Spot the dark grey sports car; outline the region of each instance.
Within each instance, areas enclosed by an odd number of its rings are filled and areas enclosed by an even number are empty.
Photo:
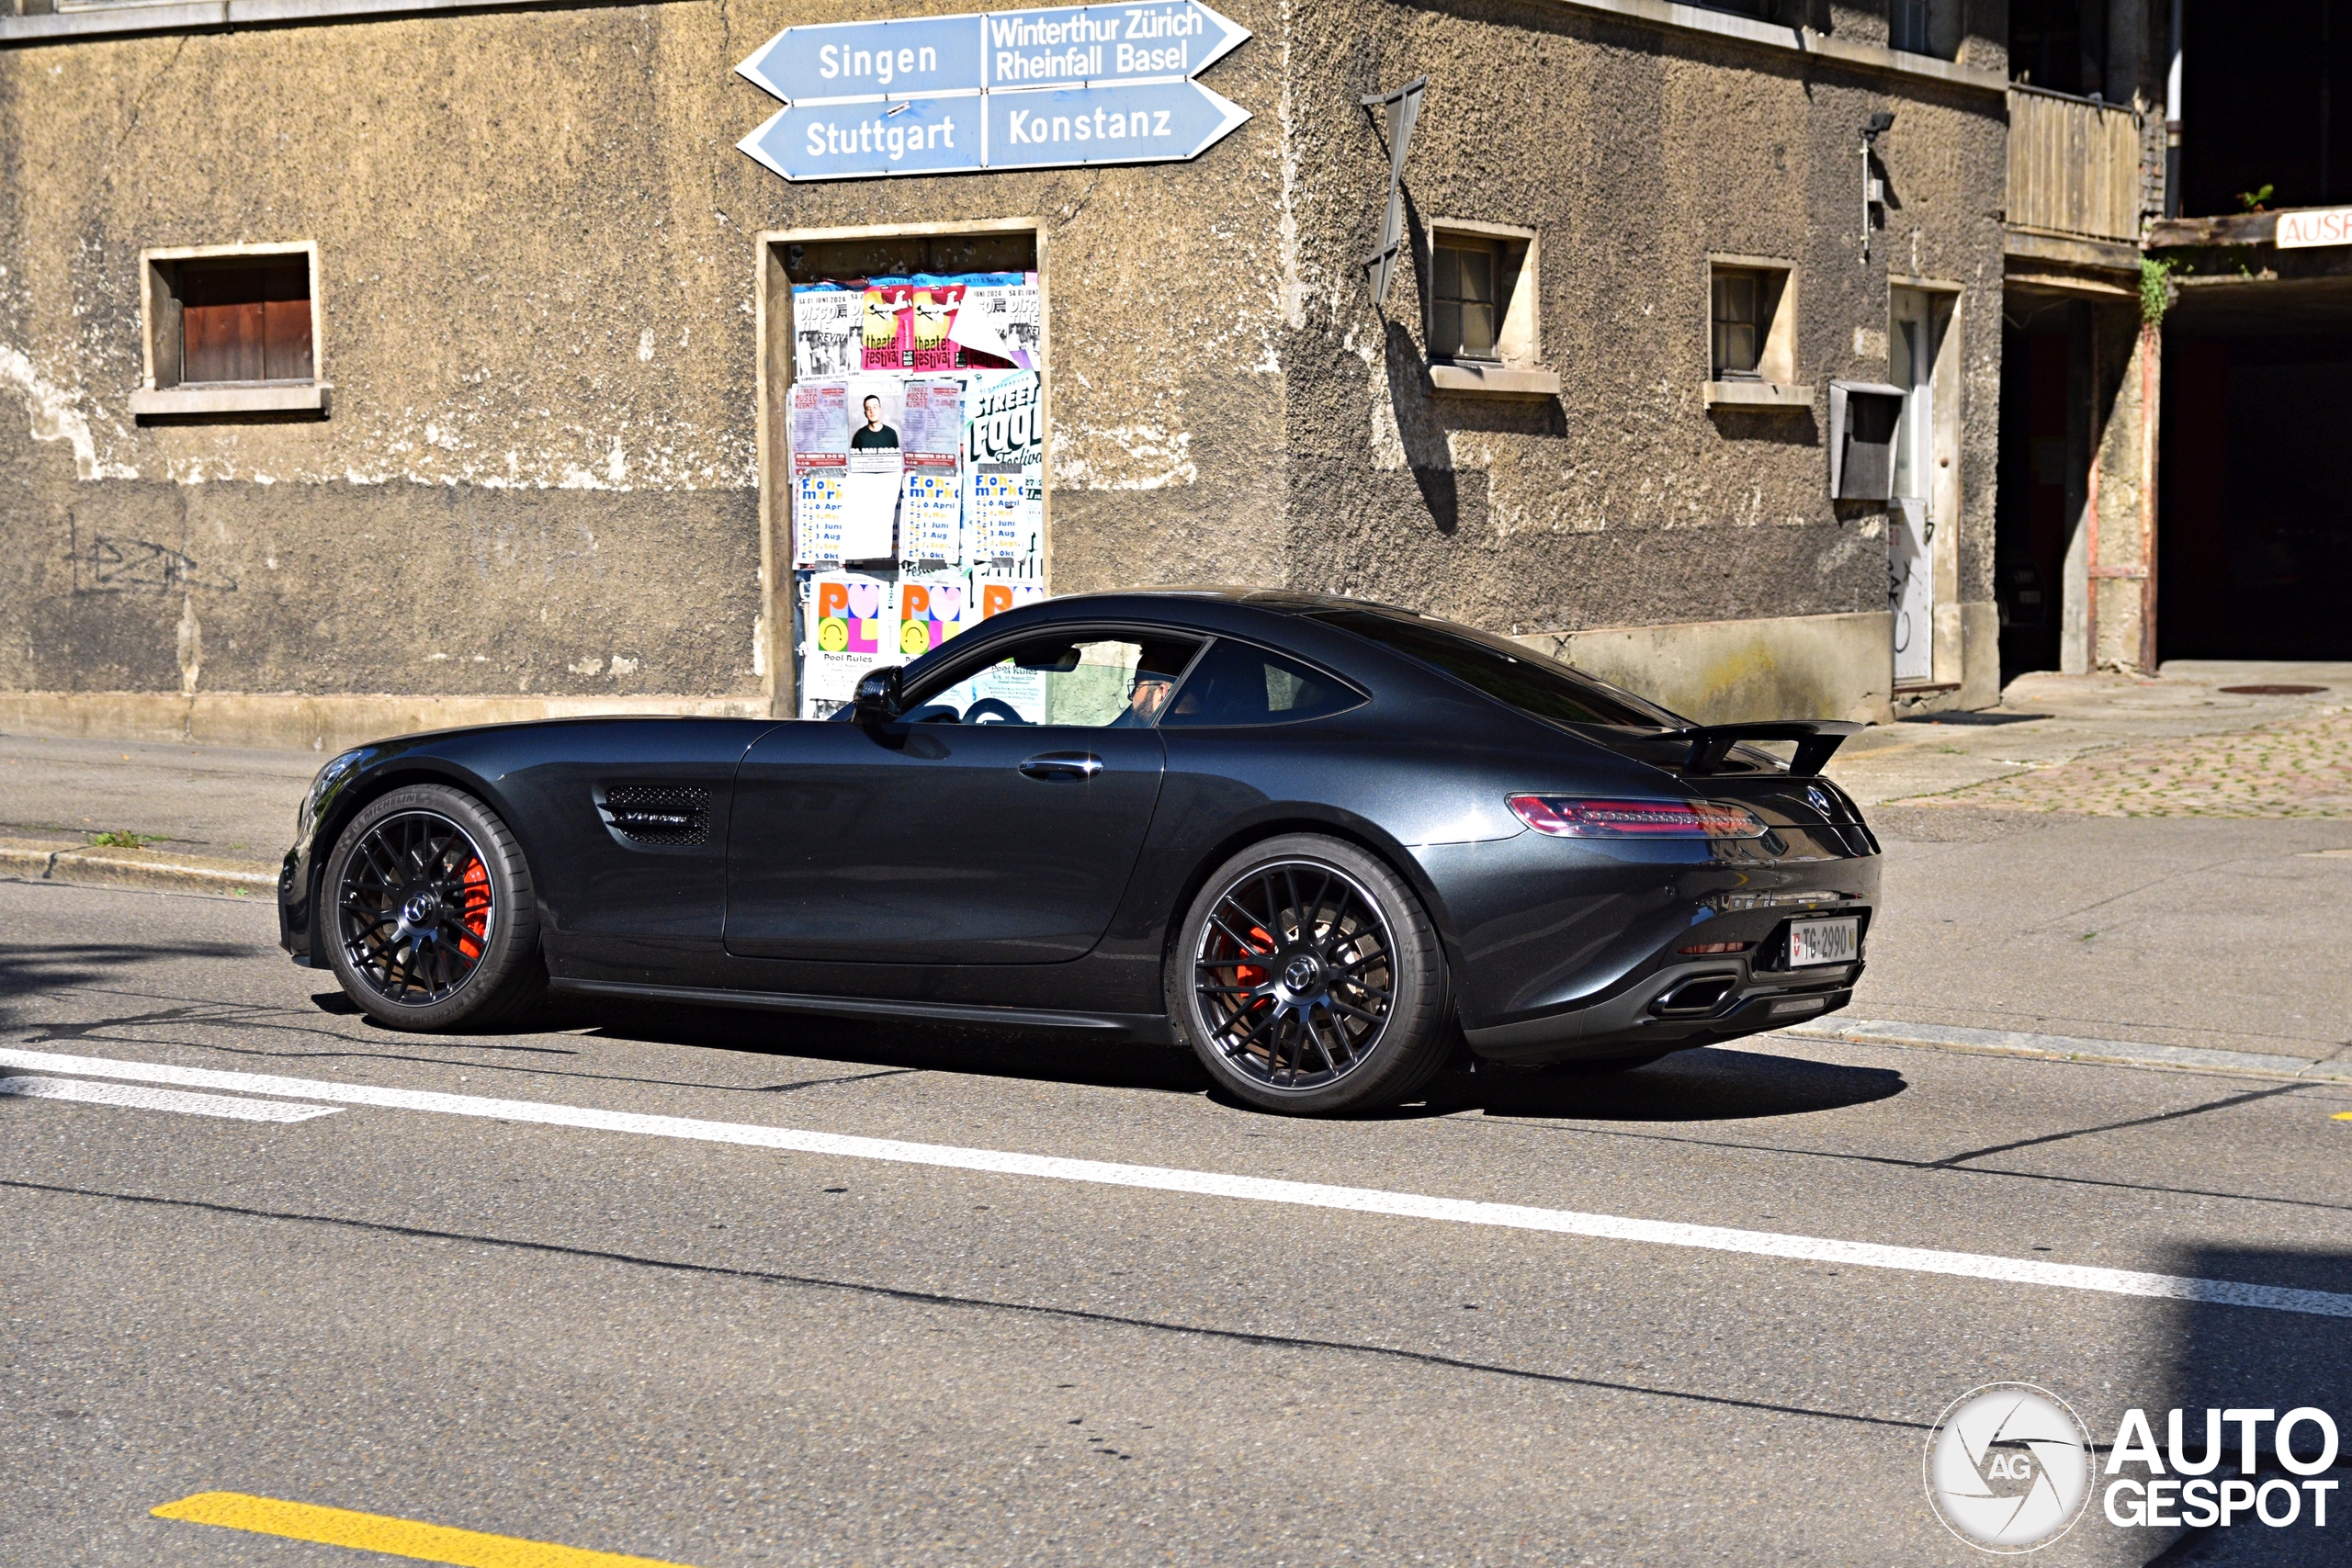
[[[1058,597],[1002,615],[903,668],[874,672],[834,721],[607,717],[480,728],[386,740],[331,760],[310,790],[280,883],[281,941],[298,963],[329,964],[355,1003],[395,1028],[480,1026],[548,991],[1090,1032],[1113,1044],[1188,1045],[1231,1094],[1273,1111],[1328,1113],[1409,1099],[1461,1047],[1503,1064],[1634,1064],[1831,1011],[1850,999],[1879,886],[1878,847],[1850,799],[1819,772],[1851,724],[1811,721],[1701,727],[1497,636],[1374,604],[1275,592],[1182,591]],[[1785,761],[1757,743],[1794,742]]]

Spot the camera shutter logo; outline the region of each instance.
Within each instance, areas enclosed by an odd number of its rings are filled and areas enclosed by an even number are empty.
[[[1996,1554],[2032,1551],[2060,1538],[2079,1519],[2088,1500],[2094,1458],[2089,1434],[2071,1408],[2054,1394],[2030,1384],[2004,1382],[1971,1390],[1947,1409],[1929,1436],[1925,1458],[1926,1487],[1932,1506],[1944,1524],[1965,1541]]]

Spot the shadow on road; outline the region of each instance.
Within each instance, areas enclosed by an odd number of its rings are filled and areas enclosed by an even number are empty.
[[[591,1025],[598,1038],[726,1050],[854,1065],[1196,1094],[1209,1088],[1209,1078],[1187,1051],[1075,1035],[1056,1035],[887,1020],[865,1020],[602,1001],[593,1004],[565,1003],[554,1021],[560,1028]]]
[[[2266,1411],[2274,1416],[2311,1406],[2329,1413],[2340,1426],[2352,1412],[2352,1359],[2345,1355],[2346,1319],[2202,1302],[2173,1303],[2161,1363],[2169,1367],[2161,1387],[2117,1387],[2109,1398],[2145,1410],[2175,1484],[2202,1469],[2210,1482],[2241,1481],[2260,1491],[2274,1520],[2287,1516],[2290,1492],[2301,1492],[2293,1524],[2273,1525],[2241,1508],[2227,1528],[2139,1529],[2148,1550],[2137,1559],[2152,1564],[2292,1568],[2345,1562],[2342,1532],[2352,1517],[2352,1453],[2341,1445],[2333,1467],[2307,1477],[2290,1471],[2278,1451],[2274,1424],[2257,1422],[2252,1456],[2244,1453],[2241,1427],[2224,1417],[2219,1426],[2222,1453],[2211,1456],[2205,1447],[2208,1411]],[[2191,1278],[2342,1293],[2352,1292],[2352,1256],[2335,1250],[2239,1247],[2213,1245],[2183,1248],[2162,1265],[2165,1271]],[[2322,1457],[2320,1428],[2309,1420],[2298,1424],[2288,1452],[2306,1468]],[[2312,1494],[2300,1485],[2304,1479],[2337,1481],[2340,1486],[2327,1498],[2327,1526],[2315,1526]],[[2181,1410],[2184,1470],[2170,1464],[2168,1413]],[[2112,1437],[2120,1408],[2093,1434],[2101,1443]],[[2119,1473],[2145,1480],[2148,1470],[2135,1461]],[[2095,1429],[2103,1420],[2085,1410]]]
[[[121,985],[130,973],[143,965],[197,959],[243,960],[255,951],[247,944],[191,942],[164,946],[115,942],[62,943],[40,946],[12,944],[0,949],[0,1028],[23,1027],[21,1003],[56,991]],[[12,933],[20,942],[26,932]]]
[[[557,1022],[591,1027],[595,1036],[876,1066],[1191,1094],[1208,1092],[1237,1109],[1248,1109],[1214,1089],[1206,1074],[1188,1051],[1091,1039],[913,1022],[876,1021],[606,1002],[566,1011]],[[1417,1119],[1477,1111],[1489,1115],[1650,1122],[1748,1121],[1838,1110],[1892,1098],[1908,1088],[1902,1073],[1721,1048],[1679,1052],[1645,1068],[1611,1074],[1531,1072],[1482,1064],[1477,1071],[1449,1070],[1414,1104],[1374,1113],[1383,1119]]]
[[[1490,1115],[1619,1122],[1675,1122],[1755,1120],[1833,1111],[1893,1098],[1909,1087],[1898,1070],[1842,1066],[1747,1051],[1717,1048],[1679,1052],[1636,1070],[1602,1074],[1567,1070],[1539,1072],[1482,1066],[1476,1074],[1448,1074],[1436,1087],[1427,1106],[1407,1107],[1401,1114],[1448,1114],[1475,1110]]]

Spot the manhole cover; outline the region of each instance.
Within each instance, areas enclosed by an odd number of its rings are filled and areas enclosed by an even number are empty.
[[[2318,685],[2282,683],[2266,683],[2219,688],[2223,694],[2265,696],[2275,696],[2313,694],[2326,692],[2329,688]]]

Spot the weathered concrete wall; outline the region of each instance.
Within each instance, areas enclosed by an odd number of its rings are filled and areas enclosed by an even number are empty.
[[[841,15],[833,5],[678,3],[457,16],[0,50],[0,692],[445,694],[477,698],[754,698],[775,684],[774,596],[761,580],[760,233],[1035,217],[1048,246],[1051,583],[1057,592],[1155,581],[1249,581],[1364,592],[1533,637],[1614,627],[1871,615],[1885,609],[1884,517],[1826,501],[1826,381],[1884,378],[1889,274],[1955,286],[1963,336],[1960,599],[1988,602],[1999,313],[2000,98],[1532,0],[1462,0],[1449,6],[1233,0],[1222,7],[1258,35],[1205,78],[1257,117],[1194,164],[789,186],[732,149],[775,106],[730,68],[777,28]],[[316,240],[330,418],[134,423],[124,405],[141,378],[138,257],[142,246]],[[1551,402],[1432,396],[1422,368],[1417,276],[1408,262],[1380,315],[1363,283],[1385,180],[1385,154],[1358,96],[1427,72],[1432,83],[1407,174],[1412,221],[1477,219],[1540,231],[1543,361],[1566,386]],[[1798,379],[1817,389],[1810,412],[1707,412],[1706,254],[1781,257],[1798,270]],[[1888,106],[1900,120],[1883,147],[1896,200],[1867,268],[1859,254],[1859,124]]]
[[[696,695],[761,692],[755,233],[825,226],[1040,216],[1052,239],[1054,560],[1057,591],[1152,581],[1278,579],[1283,429],[1276,258],[1283,236],[1279,19],[1224,7],[1265,36],[1215,69],[1214,85],[1261,115],[1195,164],[793,187],[733,150],[775,105],[731,70],[764,37],[840,9],[804,0],[441,16],[338,26],[90,41],[0,54],[0,689]],[[125,406],[141,374],[138,252],[151,246],[316,240],[330,418],[135,423]]]
[[[1829,378],[1884,380],[1889,274],[1959,285],[1963,347],[1962,597],[1990,599],[2004,125],[1997,98],[1878,76],[1549,6],[1483,3],[1447,7],[1330,8],[1297,17],[1299,164],[1326,172],[1329,197],[1310,231],[1292,371],[1292,581],[1393,599],[1523,634],[1634,624],[1869,613],[1885,608],[1884,522],[1879,510],[1828,502],[1823,430]],[[1356,261],[1374,247],[1382,144],[1355,98],[1424,71],[1432,79],[1406,175],[1417,223],[1442,217],[1528,225],[1544,233],[1542,363],[1564,378],[1564,395],[1550,406],[1445,397],[1426,390],[1415,278],[1401,277],[1384,318],[1374,316]],[[1706,411],[1708,253],[1784,258],[1797,268],[1798,378],[1817,389],[1812,412]],[[1892,104],[1900,115],[1884,148],[1897,203],[1866,267],[1860,259],[1858,129],[1870,112]]]
[[[1707,724],[1765,716],[1883,721],[1887,708],[1887,650],[1891,636],[1891,612],[1879,610],[1850,614],[1679,624],[1587,631],[1528,638],[1529,643],[1604,680],[1639,691],[1679,714]]]

